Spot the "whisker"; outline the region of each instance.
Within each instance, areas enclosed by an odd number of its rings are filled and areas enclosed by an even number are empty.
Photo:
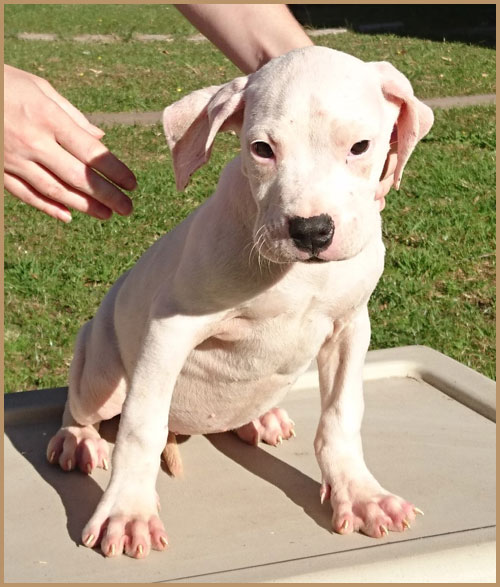
[[[264,232],[265,230],[265,225],[262,225],[256,232],[253,239],[253,243],[250,251],[248,259],[249,265],[251,265],[252,255],[256,253],[259,267],[259,271],[261,271],[260,249],[262,245],[265,238]]]

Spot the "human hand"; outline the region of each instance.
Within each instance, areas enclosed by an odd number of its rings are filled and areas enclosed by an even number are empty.
[[[53,217],[66,222],[71,220],[70,207],[100,219],[108,219],[114,212],[127,216],[132,210],[132,201],[117,186],[132,191],[136,186],[136,179],[132,172],[100,142],[105,133],[90,123],[83,114],[58,93],[46,80],[5,64],[4,69],[4,187],[14,196]]]
[[[395,127],[391,136],[390,143],[390,147],[379,182],[375,197],[375,199],[379,204],[379,210],[382,211],[385,207],[385,197],[388,193],[393,185],[394,181],[394,174],[397,162],[397,131]]]

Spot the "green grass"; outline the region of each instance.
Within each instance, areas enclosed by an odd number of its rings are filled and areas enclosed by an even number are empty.
[[[493,107],[476,107],[436,112],[436,123],[430,134],[418,147],[409,163],[399,192],[391,191],[384,214],[384,239],[387,249],[386,270],[370,303],[372,323],[372,349],[411,344],[425,344],[445,353],[493,378],[495,359],[495,120]],[[135,213],[130,217],[100,222],[75,212],[71,225],[64,226],[8,196],[5,201],[5,385],[7,391],[65,385],[74,336],[81,324],[92,316],[105,293],[120,274],[132,265],[144,250],[162,234],[174,226],[211,193],[222,167],[238,150],[235,137],[224,135],[219,137],[210,163],[195,174],[189,187],[181,194],[175,190],[170,158],[160,126],[146,128],[115,127],[107,129],[106,142],[113,151],[133,168],[139,180],[139,189],[134,193]]]
[[[495,119],[493,107],[436,111],[436,123],[428,138],[421,143],[411,161],[399,193],[391,192],[384,215],[384,240],[387,248],[385,273],[370,303],[373,330],[372,348],[381,348],[407,344],[423,344],[433,347],[495,379],[495,218]]]
[[[101,4],[97,5],[87,4],[7,4],[4,8],[5,30],[6,39],[20,32],[53,33],[66,37],[81,34],[119,34],[128,39],[134,32],[156,34],[166,34],[183,35],[197,33],[196,29],[178,12],[174,6],[153,4]]]
[[[5,10],[5,62],[46,78],[77,107],[86,112],[136,110],[159,110],[179,96],[199,87],[223,82],[239,74],[237,68],[209,43],[193,43],[185,40],[185,35],[196,31],[172,6],[152,5],[6,5]],[[326,46],[345,51],[368,61],[389,60],[410,78],[418,97],[425,98],[438,96],[490,93],[495,92],[496,74],[495,50],[461,43],[450,43],[383,35],[364,35],[350,33],[321,37],[318,42]],[[71,42],[70,36],[83,33],[117,33],[124,41],[110,44]],[[21,32],[56,32],[66,39],[54,42],[16,40],[15,35]],[[170,34],[176,38],[176,42],[159,42],[141,43],[133,40],[132,32]]]

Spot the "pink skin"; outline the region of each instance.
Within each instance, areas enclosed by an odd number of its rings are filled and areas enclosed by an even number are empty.
[[[368,499],[360,492],[358,498],[342,499],[340,495],[334,495],[329,484],[323,482],[320,489],[320,500],[323,505],[325,500],[330,500],[333,510],[332,526],[335,532],[342,534],[349,534],[355,532],[361,532],[371,537],[378,538],[384,538],[390,531],[401,532],[410,528],[412,523],[415,519],[417,513],[424,514],[412,504],[399,497],[383,491],[373,495]]]
[[[168,549],[168,539],[164,526],[158,516],[154,515],[145,520],[123,515],[86,529],[83,539],[84,546],[92,548],[100,544],[103,554],[108,557],[119,556],[124,553],[134,558],[145,558],[152,549],[162,551]],[[47,450],[47,457],[50,463],[57,464],[66,472],[77,468],[90,475],[97,466],[107,470],[109,466],[108,445],[93,426],[70,425],[59,430],[49,443]],[[295,435],[293,422],[288,416],[285,410],[274,408],[261,417],[234,431],[243,441],[256,446],[261,441],[275,446]],[[157,501],[159,510],[159,498]]]
[[[101,467],[107,470],[109,466],[108,446],[106,441],[102,439],[96,429],[92,426],[83,426],[75,425],[61,428],[57,433],[50,441],[47,448],[47,458],[51,464],[58,463],[61,468],[65,471],[70,471],[78,467],[83,472],[89,474],[97,467]]]
[[[162,521],[156,516],[152,516],[147,520],[124,516],[115,516],[108,523],[92,528],[88,528],[83,538],[84,545],[91,548],[96,546],[100,543],[103,554],[108,557],[119,556],[124,553],[133,558],[143,558],[149,555],[152,549],[162,552],[168,548],[168,539]],[[103,537],[105,528],[107,531]]]
[[[240,439],[249,444],[257,446],[260,441],[275,446],[280,445],[283,439],[288,440],[295,435],[294,428],[295,424],[288,416],[285,410],[278,408],[274,408],[262,416],[239,428],[234,431]]]

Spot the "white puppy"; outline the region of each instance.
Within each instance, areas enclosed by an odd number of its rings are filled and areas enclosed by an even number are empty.
[[[164,527],[157,515],[156,479],[162,451],[170,438],[166,453],[174,472],[181,467],[171,434],[204,434],[236,429],[245,441],[277,443],[293,434],[293,424],[282,410],[274,409],[300,374],[317,358],[322,410],[314,446],[322,475],[321,499],[330,498],[335,532],[361,531],[376,538],[403,529],[416,517],[413,505],[383,489],[364,464],[360,434],[363,410],[362,369],[371,334],[366,304],[384,268],[379,204],[374,197],[386,157],[393,128],[397,125],[398,155],[395,182],[397,188],[405,165],[418,140],[428,132],[433,119],[430,109],[414,97],[409,81],[387,62],[368,63],[322,46],[296,50],[274,60],[252,75],[190,94],[164,110],[164,125],[174,164],[178,189],[184,189],[192,173],[208,160],[215,135],[220,130],[235,129],[241,136],[241,154],[226,166],[214,194],[176,228],[156,242],[107,294],[95,317],[80,330],[70,374],[69,391],[62,427],[48,445],[47,458],[67,471],[77,467],[89,473],[97,466],[108,468],[107,446],[97,432],[99,422],[121,413],[110,482],[82,537],[85,546],[100,545],[106,555],[146,556],[151,548],[163,550],[168,544]]]

